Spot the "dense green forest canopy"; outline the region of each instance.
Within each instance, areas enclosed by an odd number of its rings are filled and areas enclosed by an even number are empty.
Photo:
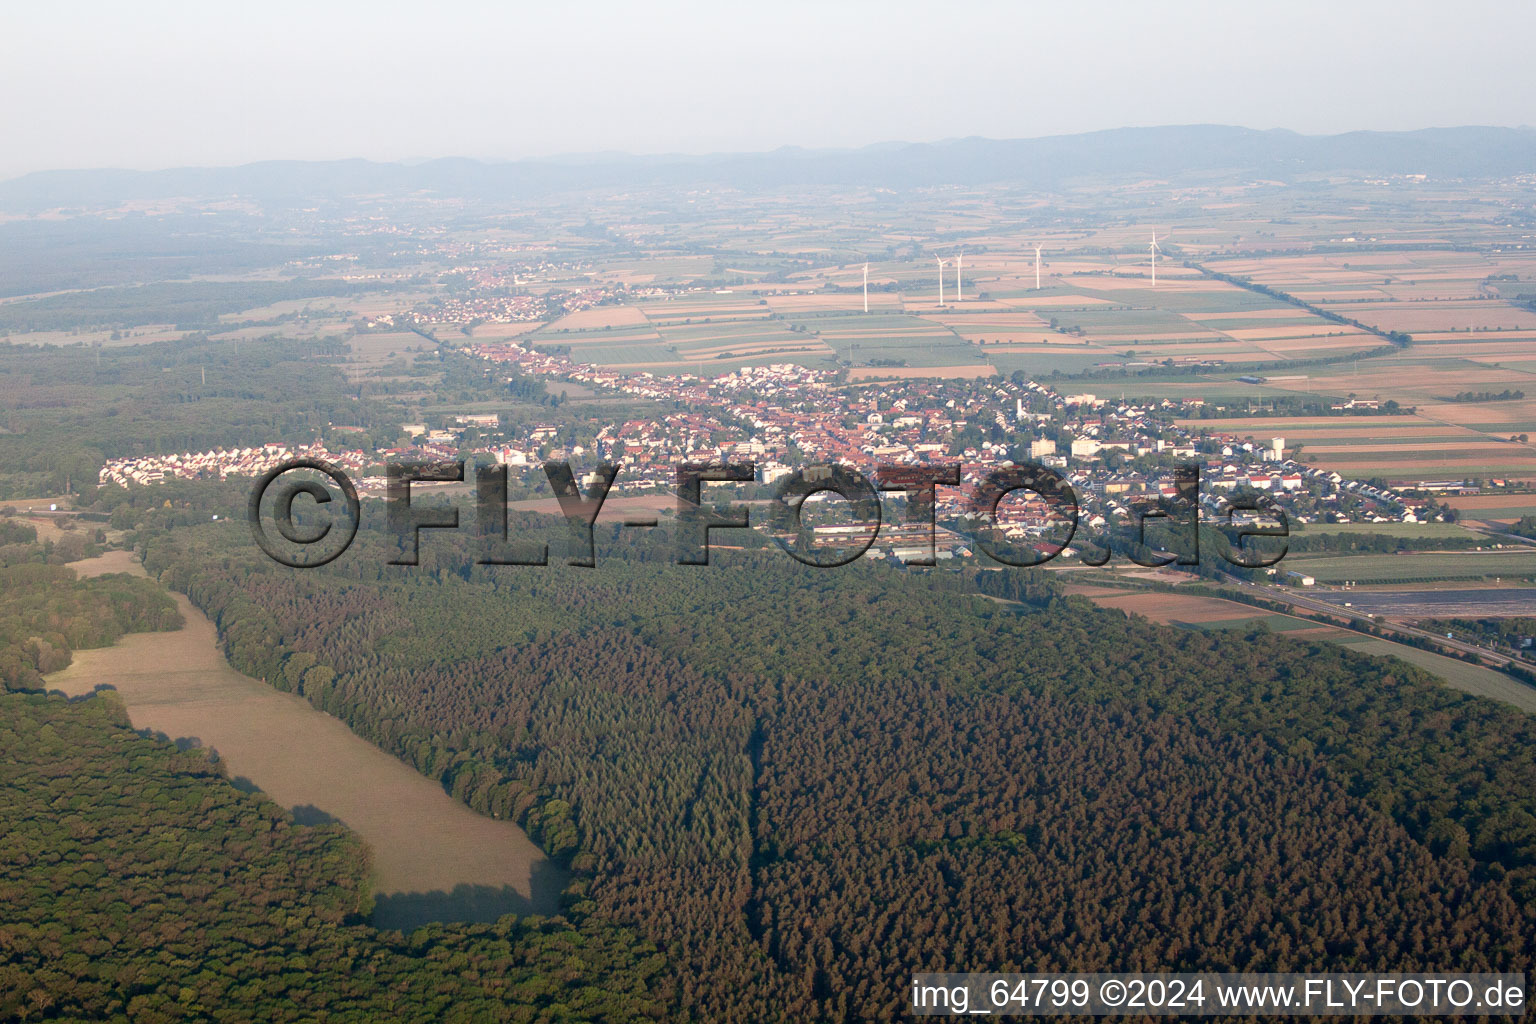
[[[340,825],[303,826],[265,797],[237,789],[204,750],[183,750],[133,731],[114,694],[71,701],[39,693],[0,692],[0,907],[0,1020],[403,1021],[628,1022],[658,1018],[666,1001],[660,954],[636,933],[595,920],[506,917],[486,925],[429,925],[407,934],[378,931],[366,923],[372,900],[366,847]],[[152,580],[118,575],[77,580],[71,568],[47,564],[39,557],[0,571],[0,669],[7,681],[37,687],[39,672],[63,667],[72,648],[105,646],[129,631],[178,628],[182,621],[167,593]]]
[[[180,628],[182,619],[169,595],[153,581],[120,574],[79,581],[72,569],[35,560],[0,569],[0,691],[42,688],[42,674],[68,667],[73,650],[108,646],[127,633]]]
[[[59,291],[185,279],[195,275],[232,275],[280,267],[292,261],[335,251],[334,244],[323,240],[274,239],[263,231],[258,218],[232,211],[198,211],[152,216],[137,214],[120,217],[87,216],[12,218],[0,224],[0,297],[20,296]]]
[[[602,1021],[620,1024],[657,1017],[657,999],[648,987],[661,963],[653,949],[629,932],[551,920],[506,918],[488,925],[427,925],[409,934],[380,932],[365,924],[370,902],[365,847],[340,825],[301,826],[265,797],[236,790],[201,750],[184,751],[133,732],[114,697],[70,701],[41,695],[0,696],[0,829],[7,853],[0,865],[0,1016],[7,1020],[262,1021]]]
[[[900,1014],[906,974],[925,969],[1526,969],[1536,928],[1536,774],[1531,720],[1509,709],[1452,692],[1407,665],[1257,631],[1238,637],[1174,631],[1064,597],[1047,573],[856,566],[813,571],[759,545],[721,553],[712,567],[678,567],[667,537],[600,530],[598,569],[516,569],[473,566],[469,537],[430,534],[418,568],[394,567],[371,514],[355,548],[328,569],[300,573],[265,561],[239,524],[208,521],[243,498],[237,481],[108,492],[112,520],[147,550],[146,566],[214,616],[236,667],[316,703],[482,811],[512,817],[576,872],[561,919],[431,928],[401,937],[367,927],[366,860],[344,832],[298,828],[278,810],[232,788],[206,760],[130,734],[109,696],[72,704],[21,694],[0,698],[9,755],[0,781],[19,780],[8,837],[55,855],[18,858],[0,880],[30,910],[6,936],[3,998],[32,1015],[109,1016],[127,1006],[167,1019],[206,1017],[255,1000],[267,1018],[431,1018],[453,1008],[465,1019],[863,1020]],[[73,582],[96,600],[70,606],[69,570],[40,557],[3,570],[11,643],[41,614],[87,645],[144,625],[91,615],[145,602],[107,598],[128,576]],[[164,847],[182,809],[195,805],[218,828]],[[199,912],[178,901],[215,884],[188,866],[209,866],[230,890]],[[513,533],[560,532],[558,520],[514,515]],[[83,947],[106,930],[120,937],[108,956]],[[34,545],[24,524],[8,524],[6,539]]]
[[[374,437],[391,443],[399,436],[400,409],[361,394],[334,364],[345,355],[345,343],[337,339],[311,341],[273,337],[250,343],[193,336],[185,340],[119,348],[88,349],[83,346],[28,346],[0,343],[0,375],[8,383],[0,397],[0,425],[6,432],[0,448],[0,498],[63,493],[67,487],[88,494],[95,488],[98,472],[106,459],[258,445],[269,442],[304,443],[330,438],[333,426],[361,427],[344,435],[347,446],[370,446]]]
[[[106,540],[106,531],[99,526],[83,526],[68,518],[61,517],[57,524],[59,528],[57,535],[38,543],[37,529],[32,525],[10,517],[8,509],[0,509],[0,567],[29,563],[60,565],[99,555]]]
[[[473,567],[465,539],[432,535],[417,568],[388,567],[389,548],[367,528],[349,553],[327,569],[299,572],[264,562],[242,531],[210,524],[162,530],[146,523],[147,565],[215,618],[235,666],[324,708],[480,810],[514,817],[578,873],[568,894],[578,912],[638,930],[667,953],[680,1016],[742,1022],[889,1018],[903,1011],[901,981],[911,970],[1172,969],[1526,969],[1536,932],[1536,732],[1520,712],[1454,692],[1405,664],[1262,632],[1228,636],[1166,629],[1067,597],[1034,571],[904,571],[887,566],[808,570],[772,551],[725,551],[712,567],[677,567],[663,541],[606,533],[597,570]]]
[[[123,329],[151,325],[171,325],[180,330],[212,329],[219,324],[219,317],[286,301],[333,297],[344,298],[388,289],[378,281],[363,284],[334,279],[295,279],[284,281],[182,281],[76,291],[0,304],[0,334],[67,331],[84,328]]]

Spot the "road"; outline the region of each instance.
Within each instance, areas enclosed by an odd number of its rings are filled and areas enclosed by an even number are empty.
[[[1306,592],[1308,596],[1339,606],[1350,603],[1357,614],[1373,614],[1412,624],[1426,619],[1536,617],[1536,587],[1480,587],[1472,588],[1374,591],[1357,589],[1329,589],[1309,588]]]
[[[1314,597],[1297,593],[1291,590],[1251,583],[1228,576],[1227,580],[1237,587],[1255,595],[1284,604],[1291,608],[1326,615],[1334,619],[1344,617],[1351,621],[1369,625],[1388,633],[1396,633],[1430,641],[1436,649],[1453,651],[1472,655],[1496,667],[1505,667],[1517,659],[1475,645],[1417,628],[1377,617],[1372,618]]]
[[[1473,531],[1506,541],[1511,541],[1521,545],[1536,545],[1536,540],[1504,531],[1498,528],[1499,524],[1478,520],[1472,521],[1460,520],[1459,525]]]

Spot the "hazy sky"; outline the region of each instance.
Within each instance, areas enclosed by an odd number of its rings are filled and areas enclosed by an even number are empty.
[[[832,146],[967,136],[1022,137],[1132,125],[1213,122],[1314,133],[1459,124],[1536,124],[1535,3],[1430,2],[1081,3],[781,3],[631,3],[309,2],[8,2],[0,16],[0,178],[44,168],[229,164],[272,158],[514,158],[590,151],[686,152]]]

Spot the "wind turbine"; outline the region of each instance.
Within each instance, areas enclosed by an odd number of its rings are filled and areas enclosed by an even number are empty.
[[[1156,282],[1156,257],[1159,251],[1156,241],[1155,230],[1152,235],[1151,242],[1149,248],[1151,267],[1151,286],[1155,288]]]
[[[962,280],[963,251],[957,254],[956,261],[956,303],[963,301]]]
[[[1035,246],[1035,264],[1036,290],[1041,290],[1041,245]]]
[[[866,315],[869,311],[868,296],[868,263],[866,262],[863,267],[863,300],[864,312]]]
[[[935,256],[938,267],[938,306],[944,307],[943,288],[943,274],[944,262],[941,257]]]

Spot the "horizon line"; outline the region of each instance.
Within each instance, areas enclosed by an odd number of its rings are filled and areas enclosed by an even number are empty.
[[[662,161],[694,161],[793,154],[818,155],[851,154],[869,150],[951,145],[966,142],[1032,142],[1141,131],[1150,132],[1183,129],[1224,129],[1261,135],[1283,134],[1305,139],[1329,139],[1357,135],[1410,135],[1438,131],[1485,130],[1536,133],[1536,126],[1528,124],[1443,124],[1404,129],[1360,128],[1337,132],[1308,133],[1284,127],[1258,128],[1219,122],[1191,122],[1148,125],[1135,125],[1028,136],[996,136],[975,134],[926,140],[887,140],[847,146],[806,146],[788,142],[768,149],[640,152],[606,149],[514,157],[469,156],[461,154],[385,159],[357,155],[340,157],[268,157],[231,163],[193,163],[135,167],[108,165],[42,168],[0,178],[0,185],[44,175],[111,173],[149,175],[182,171],[229,171],[276,164],[316,165],[360,163],[382,166],[412,167],[447,162],[463,162],[489,166],[525,164],[560,164],[587,165],[616,160]]]

